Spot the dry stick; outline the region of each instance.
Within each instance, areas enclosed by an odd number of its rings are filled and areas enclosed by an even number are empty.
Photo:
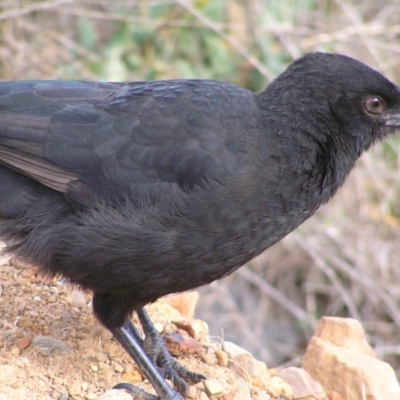
[[[371,45],[375,47],[386,51],[387,50],[398,53],[400,53],[400,45],[395,42],[387,42],[388,38],[387,39],[386,37],[381,40],[372,38],[368,39]],[[397,60],[396,62],[396,67],[397,65]]]
[[[60,7],[55,11],[65,14],[94,19],[102,20],[128,22],[139,24],[150,24],[155,26],[184,27],[192,28],[211,29],[205,26],[201,23],[197,23],[194,21],[188,21],[177,19],[156,19],[145,17],[128,15],[125,13],[115,13],[75,8]],[[222,29],[230,28],[242,31],[247,28],[242,24],[234,24],[216,23],[216,25]]]
[[[60,7],[55,11],[65,14],[101,20],[110,20],[135,23],[140,24],[153,24],[157,29],[161,26],[186,27],[212,30],[230,44],[260,72],[264,76],[269,80],[273,80],[274,76],[268,69],[253,56],[249,55],[245,49],[233,38],[222,31],[226,29],[242,31],[246,30],[246,26],[242,24],[222,23],[217,23],[210,20],[203,16],[201,23],[192,22],[176,19],[161,19],[156,21],[145,17],[129,16],[131,15],[112,13],[81,9]],[[282,42],[284,46],[289,45],[284,40],[283,33],[293,33],[294,28],[282,25],[272,25],[256,30],[262,33],[268,32],[275,34]],[[297,58],[298,52],[295,53],[292,45],[288,50],[294,58]]]
[[[202,13],[195,9],[188,1],[184,0],[175,0],[176,4],[178,4],[189,12],[194,16],[202,23],[216,33],[229,44],[266,78],[271,81],[275,76],[260,62],[254,56],[249,54],[236,40],[224,32],[219,26],[209,19]]]
[[[115,13],[103,11],[98,11],[81,8],[64,7],[60,6],[56,11],[65,14],[95,19],[113,21],[130,22],[140,24],[151,24],[157,26],[159,25],[173,27],[185,27],[197,29],[214,30],[216,29],[221,30],[226,29],[238,31],[245,31],[247,28],[245,24],[241,23],[227,23],[210,21],[212,26],[205,25],[201,22],[192,21],[188,21],[181,19],[172,19],[168,18],[160,19],[129,15],[126,13]],[[268,27],[257,27],[257,31],[264,33],[294,33],[294,28],[288,25],[276,24],[269,24]],[[308,30],[302,26],[303,34],[307,34]],[[298,31],[299,27],[296,27],[296,31]]]
[[[6,11],[0,12],[0,20],[15,18],[20,17],[24,15],[39,11],[47,10],[63,5],[74,2],[76,0],[55,0],[53,1],[45,2],[34,4],[24,7],[20,8],[16,8]]]
[[[374,36],[384,34],[400,34],[400,24],[396,24],[390,25],[379,24],[374,22],[375,23],[364,24],[356,28],[357,27],[352,26],[336,30],[336,31],[328,33],[324,33],[316,35],[310,38],[304,39],[301,42],[301,46],[304,48],[311,48],[321,44],[328,43],[334,41],[342,41],[352,35],[361,34],[365,37],[366,36]]]
[[[374,346],[374,351],[378,358],[380,358],[380,359],[387,355],[400,355],[400,346],[388,345],[376,345],[378,346]]]
[[[262,359],[266,359],[271,360],[272,358],[270,351],[265,347],[265,345],[255,333],[253,329],[251,329],[247,320],[240,311],[236,301],[229,288],[225,283],[217,281],[218,282],[213,283],[212,287],[217,289],[218,295],[219,293],[219,298],[224,300],[224,305],[228,307],[230,311],[230,317],[234,320],[236,325],[243,331],[243,333],[247,340],[258,348]]]
[[[318,268],[329,278],[336,290],[341,296],[344,302],[349,310],[352,317],[361,320],[361,317],[358,311],[357,307],[349,294],[347,290],[337,277],[334,270],[328,266],[326,262],[326,258],[319,252],[318,243],[311,238],[305,243],[304,238],[298,235],[294,234],[293,237],[296,242],[311,256],[315,263]]]
[[[73,40],[65,34],[61,34],[54,30],[48,30],[47,32],[49,37],[52,40],[63,46],[68,50],[72,50],[81,56],[92,62],[101,62],[102,58],[97,54],[95,52],[89,51],[82,45]],[[30,23],[27,19],[24,23],[24,28],[26,28],[28,32],[33,33],[40,33],[40,27],[36,24]],[[92,76],[95,78],[95,75]]]
[[[367,291],[374,294],[375,298],[380,299],[385,305],[388,313],[398,326],[400,326],[400,312],[395,299],[382,288],[379,284],[375,282],[373,278],[369,276],[364,272],[353,268],[344,260],[341,257],[337,256],[332,252],[330,255],[330,261],[335,263],[336,267],[347,274],[349,276],[356,282],[361,282]],[[313,252],[315,251],[320,254],[326,251],[327,246],[317,241],[307,241],[305,244],[304,240],[298,240],[298,243],[312,256]]]
[[[314,328],[316,324],[316,320],[306,312],[289,299],[283,295],[280,291],[276,289],[258,275],[252,271],[246,266],[241,267],[237,273],[242,277],[249,282],[253,284],[261,291],[269,297],[279,304],[293,315],[299,320],[303,321],[309,324]]]
[[[55,390],[62,394],[65,392],[61,390],[61,389],[53,384],[44,376],[39,373],[36,373],[36,376],[39,378]]]
[[[372,288],[366,293],[372,293],[378,297],[384,303],[386,307],[385,311],[390,310],[389,315],[391,315],[394,322],[398,327],[400,320],[400,309],[398,303],[398,290],[396,286],[390,285],[383,287],[381,283],[378,283],[376,278],[369,273],[369,269],[365,267],[365,261],[362,268],[358,268],[354,267],[343,260],[349,259],[354,260],[354,264],[358,263],[360,256],[359,251],[353,247],[344,247],[344,259],[339,259],[353,274],[352,279],[358,279],[365,287]]]
[[[357,34],[363,43],[366,48],[373,57],[380,67],[381,69],[381,59],[379,55],[373,46],[369,42],[365,37],[361,28],[363,24],[360,20],[359,16],[351,5],[346,3],[341,0],[336,0],[336,3],[340,6],[344,13],[352,23],[356,29]]]

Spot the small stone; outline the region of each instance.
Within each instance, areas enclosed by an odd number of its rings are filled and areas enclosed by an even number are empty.
[[[218,348],[215,352],[215,355],[217,359],[219,365],[223,367],[227,367],[228,365],[229,360],[228,359],[228,355],[226,352],[219,349]]]
[[[51,380],[53,380],[55,378],[55,374],[53,370],[48,370],[45,375],[47,377]]]
[[[54,385],[58,386],[62,386],[64,384],[64,380],[60,377],[59,376],[55,376],[53,380]]]
[[[173,333],[177,332],[177,328],[175,324],[171,323],[168,323],[163,326],[163,332],[164,334],[169,333]]]
[[[190,399],[196,399],[197,397],[197,393],[198,391],[196,387],[192,385],[188,387],[190,388],[189,389],[187,397]]]
[[[133,397],[128,393],[124,390],[123,390],[112,389],[107,391],[99,397],[98,396],[98,400],[133,400]]]
[[[122,379],[133,384],[137,384],[142,382],[143,380],[141,373],[138,370],[134,369],[126,372],[122,375]]]
[[[176,330],[176,334],[177,333],[183,336],[184,337],[190,337],[189,333],[186,330],[179,328]]]
[[[124,368],[121,364],[117,363],[114,361],[113,360],[111,364],[115,372],[119,373],[123,373],[124,372]]]
[[[205,337],[208,335],[209,329],[207,324],[203,321],[198,319],[197,319],[192,320],[174,321],[175,324],[178,328],[183,329],[193,338],[199,341],[204,341]]]
[[[55,303],[56,301],[56,297],[54,296],[49,296],[47,300],[48,300],[48,303]]]
[[[203,352],[203,347],[199,342],[194,339],[189,337],[185,337],[178,333],[168,333],[163,336],[168,350],[171,354],[175,356],[186,355],[195,355],[193,354],[201,355]]]
[[[56,390],[52,389],[54,390],[50,390],[49,395],[50,398],[56,400],[58,400],[60,396],[60,393]],[[1,396],[0,398],[1,400]]]
[[[26,269],[27,265],[20,259],[14,256],[11,256],[9,259],[9,261],[10,265],[18,269]]]
[[[248,351],[233,343],[228,341],[224,341],[223,344],[223,349],[228,355],[231,359],[243,354],[252,355]]]
[[[85,394],[85,399],[90,400],[94,400],[98,399],[98,397],[95,393],[91,392],[89,393],[86,395]]]
[[[55,351],[66,354],[67,355],[73,353],[71,349],[62,342],[49,336],[44,336],[36,335],[32,340],[32,346],[36,348],[40,353],[44,355],[49,356]]]
[[[88,389],[88,383],[86,382],[82,382],[81,388],[82,386],[82,391],[86,392]]]
[[[269,374],[265,363],[259,361],[254,359],[250,354],[243,353],[229,360],[230,361],[228,365],[229,369],[235,371],[238,376],[245,377],[248,375],[256,377],[265,376],[269,376]]]
[[[49,290],[50,292],[58,295],[60,293],[60,289],[59,291],[58,287],[54,286],[50,286],[52,287],[49,287]]]
[[[201,355],[201,360],[208,365],[214,365],[218,363],[217,358],[214,352],[210,352],[206,351]]]
[[[97,361],[103,362],[107,362],[108,361],[108,357],[107,354],[100,352],[95,354],[97,355],[95,356]]]
[[[18,343],[18,347],[21,351],[27,348],[30,344],[32,340],[32,337],[30,336],[26,336],[19,340]]]
[[[90,368],[93,372],[97,372],[99,369],[100,368],[96,365],[91,365]]]
[[[289,399],[293,399],[293,391],[290,385],[284,381],[279,377],[275,376],[270,379],[270,380],[267,387],[265,389],[270,396],[274,398],[276,397],[277,398],[281,397]]]
[[[255,400],[270,400],[271,398],[271,397],[265,390],[253,389],[252,392],[253,392],[253,396],[252,399]]]
[[[214,397],[219,395],[223,393],[223,387],[220,382],[214,379],[207,379],[204,381],[203,382],[206,393],[211,397]]]
[[[156,322],[155,321],[154,326],[158,333],[162,333],[164,329],[164,325],[163,324],[159,322]]]
[[[18,321],[18,326],[22,328],[31,328],[33,324],[33,322],[29,319],[25,317],[20,317]]]
[[[21,339],[25,337],[26,336],[23,329],[18,329],[18,331],[16,333],[16,337]]]
[[[104,362],[98,362],[98,366],[100,370],[108,370],[110,368],[109,364],[108,364]]]
[[[16,346],[12,346],[10,349],[10,354],[14,356],[19,356],[21,352],[21,350]]]
[[[69,400],[69,395],[67,391],[63,391],[60,395],[58,399],[59,400]]]
[[[246,385],[241,384],[243,385],[237,386],[236,385],[235,389],[218,397],[218,400],[252,400],[252,397],[250,392],[250,388]]]
[[[28,316],[35,318],[39,317],[39,313],[38,312],[34,310],[29,310],[31,311],[27,311],[26,314]]]
[[[332,391],[328,393],[327,398],[330,400],[343,400],[342,396],[338,393],[334,391]]]
[[[207,396],[206,392],[202,392],[204,391],[200,392],[200,400],[208,400],[210,399],[208,395]]]
[[[308,372],[303,369],[294,367],[291,367],[280,370],[278,374],[282,379],[292,387],[293,391],[293,399],[300,399],[310,397],[317,399],[324,399],[326,396],[324,391],[319,383],[312,379]]]
[[[87,308],[87,302],[86,297],[84,293],[78,290],[74,290],[67,299],[68,302],[73,306],[79,309],[82,309]]]
[[[81,394],[81,385],[78,383],[73,383],[69,386],[68,390],[70,395],[73,396],[77,396]]]

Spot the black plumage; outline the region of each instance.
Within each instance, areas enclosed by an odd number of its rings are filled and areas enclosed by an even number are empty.
[[[62,276],[93,294],[94,314],[116,337],[146,373],[161,399],[180,399],[180,395],[164,383],[162,376],[171,378],[179,392],[185,394],[186,388],[182,378],[197,381],[204,377],[185,370],[167,354],[142,307],[164,295],[194,288],[229,274],[279,240],[312,215],[342,184],[362,152],[400,126],[400,90],[380,74],[361,63],[345,56],[315,53],[296,61],[261,93],[255,94],[227,83],[204,80],[187,80],[123,83],[94,83],[75,81],[29,81],[0,83],[0,238],[6,242],[8,251],[37,266],[43,274]],[[147,334],[144,343],[129,320],[132,312],[137,312]],[[161,376],[153,366],[160,366]]]

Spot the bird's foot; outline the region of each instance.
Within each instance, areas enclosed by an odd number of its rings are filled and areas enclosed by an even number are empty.
[[[163,377],[172,381],[173,385],[179,392],[185,396],[188,394],[188,386],[186,381],[197,383],[206,378],[205,376],[188,370],[179,363],[169,352],[164,341],[154,326],[144,309],[141,309],[137,312],[145,334],[145,339],[143,343],[143,347],[146,353],[155,366],[156,366]]]
[[[206,377],[200,374],[190,371],[181,365],[169,352],[164,341],[157,331],[153,331],[151,335],[147,334],[143,344],[144,349],[146,353],[152,361],[157,367],[160,373],[164,378],[172,381],[173,385],[178,391],[184,395],[188,395],[188,386],[186,381],[194,383],[197,383],[206,378]]]
[[[128,383],[121,383],[115,386],[116,389],[123,389],[129,392],[133,395],[135,400],[184,400],[183,396],[175,390],[166,382],[159,369],[149,357],[144,350],[143,345],[144,342],[137,331],[134,325],[129,321],[120,328],[116,328],[111,330],[114,336],[120,343],[137,364],[140,370],[146,377],[153,386],[158,396],[152,395],[137,387]]]
[[[205,376],[190,371],[185,368],[171,356],[162,338],[152,323],[145,310],[142,308],[137,311],[146,339],[142,339],[134,325],[129,321],[122,326],[111,330],[114,336],[131,356],[138,366],[157,392],[158,397],[148,393],[143,390],[128,383],[122,383],[115,386],[118,389],[125,389],[134,395],[135,400],[183,400],[188,394],[188,386],[186,381],[197,383],[206,378]],[[172,381],[174,389],[164,380],[168,379]]]

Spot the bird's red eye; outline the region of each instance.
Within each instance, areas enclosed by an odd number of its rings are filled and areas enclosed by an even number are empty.
[[[381,98],[377,96],[370,96],[366,98],[365,98],[363,102],[363,106],[366,113],[374,115],[380,114],[383,110],[385,106],[385,103],[382,98]]]

